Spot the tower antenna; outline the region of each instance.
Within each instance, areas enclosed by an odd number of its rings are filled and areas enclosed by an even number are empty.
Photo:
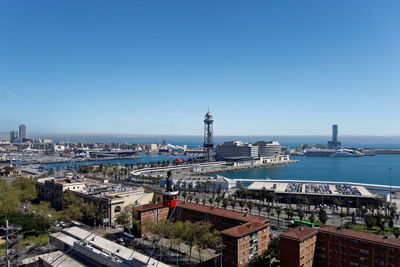
[[[204,151],[204,158],[208,161],[212,161],[213,159],[213,149],[214,145],[213,138],[213,121],[214,123],[213,117],[208,108],[208,112],[205,114],[204,125],[204,141],[203,145]]]

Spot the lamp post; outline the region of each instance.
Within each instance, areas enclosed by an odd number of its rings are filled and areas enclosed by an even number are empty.
[[[390,204],[392,201],[391,202],[392,194],[392,168],[389,168],[389,172],[390,176],[389,174],[390,178]]]

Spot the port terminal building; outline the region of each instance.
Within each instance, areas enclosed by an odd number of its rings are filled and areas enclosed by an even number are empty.
[[[364,204],[371,203],[375,200],[376,196],[363,185],[354,185],[350,183],[336,182],[310,181],[295,180],[291,181],[279,180],[269,180],[265,181],[261,181],[253,182],[246,188],[253,192],[260,192],[264,187],[269,192],[273,193],[282,200],[290,203],[298,197],[305,197],[311,200],[320,200],[324,199],[327,203],[336,199],[345,202]],[[242,181],[238,181],[239,185]]]

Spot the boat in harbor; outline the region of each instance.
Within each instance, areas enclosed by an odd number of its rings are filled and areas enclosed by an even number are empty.
[[[339,150],[335,150],[337,151],[330,156],[333,157],[360,157],[364,156],[364,154],[358,151],[350,149],[337,149]]]

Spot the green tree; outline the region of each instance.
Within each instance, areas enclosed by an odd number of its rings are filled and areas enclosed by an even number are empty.
[[[315,221],[315,216],[314,212],[311,212],[310,216],[309,217],[309,221],[312,223],[316,222]]]
[[[266,253],[268,255],[272,257],[270,258],[275,258],[279,259],[280,257],[280,246],[279,241],[280,241],[279,237],[274,237],[273,239],[272,237],[268,245],[268,249]]]
[[[206,201],[203,197],[202,202],[204,206],[206,203]]]
[[[267,215],[268,213],[268,219],[270,216],[270,214],[272,210],[272,206],[268,203],[266,207]]]
[[[17,190],[20,201],[24,203],[32,200],[36,198],[37,196],[37,192],[35,182],[34,180],[24,177],[19,177],[11,183],[12,187]]]
[[[231,205],[233,210],[235,210],[236,204],[236,200],[232,199],[230,202],[230,206]]]
[[[130,225],[131,215],[128,209],[126,208],[125,208],[117,215],[116,219],[116,223],[119,225],[122,225],[124,229],[124,231],[127,231],[127,229],[130,233]]]
[[[19,210],[20,204],[19,194],[16,189],[15,189],[11,186],[2,180],[0,180],[0,215],[9,213],[16,212]]]
[[[82,208],[84,204],[84,203],[83,199],[75,196],[75,194],[71,191],[67,191],[64,193],[63,200],[63,210],[64,216],[70,219],[75,220],[81,220],[83,216]]]
[[[278,227],[280,224],[280,215],[282,211],[281,207],[280,206],[276,206],[275,209],[276,213],[277,211],[278,221]]]
[[[300,221],[302,221],[305,215],[303,210],[298,210],[298,215],[300,219]]]
[[[376,222],[376,220],[375,216],[374,216],[371,214],[367,215],[366,214],[365,221],[367,229],[371,229],[375,226]]]
[[[292,217],[293,219],[294,213],[294,212],[292,208],[291,207],[287,207],[285,210],[286,216],[287,214],[287,218],[288,222]]]
[[[222,204],[225,210],[226,208],[227,210],[227,206],[229,205],[229,202],[227,198],[224,198],[222,202]]]
[[[239,203],[240,209],[241,207],[241,213],[243,209],[243,208],[246,204],[242,199]]]
[[[259,205],[258,203],[257,208],[260,216],[261,210],[262,212],[263,207],[260,203]]]
[[[210,196],[209,201],[210,205],[212,205],[214,201],[215,200],[211,197]]]
[[[264,205],[265,200],[267,197],[268,192],[267,191],[265,187],[263,187],[260,193],[261,195],[261,197]]]
[[[252,211],[254,205],[252,201],[248,201],[247,203],[247,207],[249,210],[250,215]]]
[[[221,201],[222,200],[220,196],[218,195],[215,200],[217,203],[217,207],[219,207],[219,204]]]
[[[326,213],[325,209],[321,208],[318,212],[318,217],[320,222],[324,225],[325,225],[328,219],[327,213]]]

